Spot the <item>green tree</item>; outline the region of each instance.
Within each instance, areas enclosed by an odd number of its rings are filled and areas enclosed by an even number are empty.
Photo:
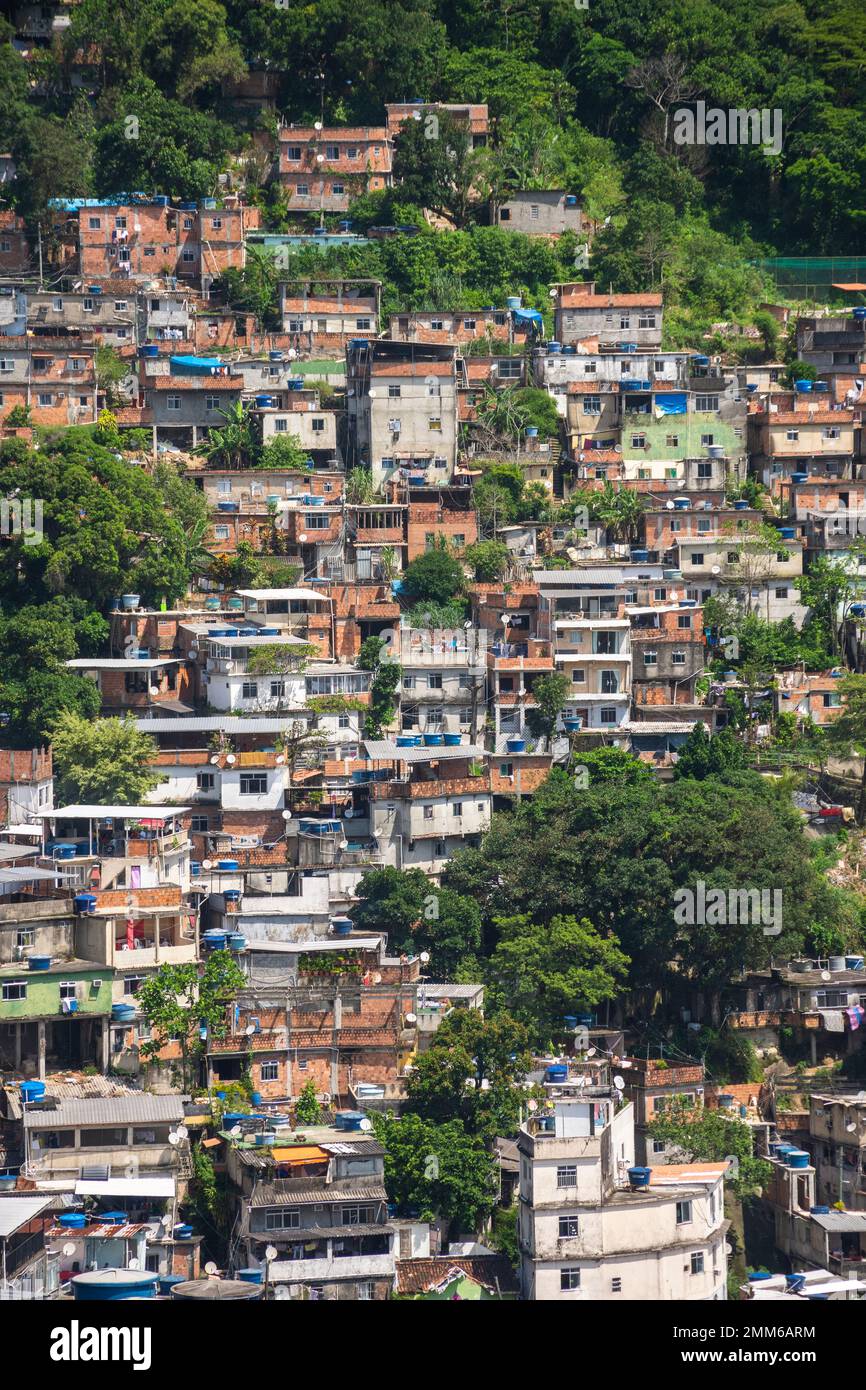
[[[652,782],[655,778],[652,769],[631,754],[622,749],[613,747],[600,747],[595,749],[586,749],[575,755],[575,762],[586,768],[590,784],[594,786],[605,784],[630,785]]]
[[[157,1059],[171,1043],[176,1042],[180,1052],[181,1083],[185,1089],[196,1081],[200,1059],[205,1054],[207,1038],[222,1038],[228,1030],[228,1003],[247,981],[230,952],[213,950],[202,968],[193,962],[163,965],[143,982],[137,994],[137,1003],[150,1028],[151,1036],[139,1044],[140,1055],[148,1059]]]
[[[863,758],[863,766],[856,808],[857,824],[866,825],[866,676],[858,674],[849,674],[835,684],[842,699],[842,709],[834,721],[823,728],[824,736],[829,747],[844,753],[854,752]]]
[[[421,603],[425,602],[444,603],[461,595],[466,587],[462,564],[444,545],[435,546],[409,563],[402,576],[402,592],[409,603]]]
[[[535,738],[551,739],[555,731],[557,720],[567,702],[570,686],[567,677],[560,673],[538,676],[532,686],[533,705],[527,707],[525,716],[528,729]]]
[[[295,1109],[295,1120],[297,1125],[314,1126],[321,1123],[322,1113],[318,1100],[314,1081],[310,1079],[305,1084],[300,1093]]]
[[[436,115],[417,122],[410,120],[403,123],[398,134],[394,165],[394,175],[406,200],[446,217],[459,229],[467,227],[476,215],[484,199],[486,162],[483,152],[474,149],[469,124],[441,110]]]
[[[696,778],[717,777],[744,768],[746,760],[743,746],[732,731],[727,728],[712,736],[703,722],[698,722],[679,751],[674,774],[676,778]]]
[[[95,722],[71,710],[65,710],[58,715],[51,729],[55,776],[62,804],[86,803],[103,804],[140,805],[160,780],[150,764],[158,749],[153,737],[140,732],[134,717],[100,719]]]
[[[496,919],[499,940],[488,964],[488,976],[497,1006],[526,1026],[534,1043],[540,1046],[563,1032],[565,1016],[580,1008],[591,1008],[614,997],[622,987],[629,963],[614,935],[601,936],[588,920],[557,915],[547,924],[533,922],[527,914]]]
[[[445,1017],[434,1035],[428,1050],[418,1055],[406,1082],[410,1107],[426,1121],[440,1124],[456,1117],[463,1122],[468,1132],[491,1140],[497,1135],[508,1135],[516,1131],[520,1111],[521,1089],[531,1065],[528,1033],[524,1026],[504,1014],[485,1019],[478,1010],[465,1009],[454,1011]]]
[[[772,1173],[771,1164],[754,1156],[752,1127],[739,1120],[726,1117],[723,1111],[702,1110],[697,1113],[674,1104],[662,1118],[654,1119],[648,1127],[649,1137],[680,1148],[690,1161],[719,1163],[732,1156],[737,1157],[739,1174],[733,1185],[737,1196],[749,1195],[766,1186]]]
[[[501,578],[507,571],[512,556],[508,548],[503,542],[491,540],[476,543],[467,547],[463,553],[462,560],[473,568],[475,582],[488,583]]]
[[[456,1119],[442,1124],[429,1123],[413,1113],[400,1116],[372,1114],[375,1136],[385,1149],[385,1183],[389,1199],[402,1215],[417,1214],[418,1219],[431,1221],[441,1217],[455,1232],[469,1234],[478,1231],[493,1209],[496,1199],[496,1173],[494,1160],[481,1139],[468,1134],[462,1122]]]

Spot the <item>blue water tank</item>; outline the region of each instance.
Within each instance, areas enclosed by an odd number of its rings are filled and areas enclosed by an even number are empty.
[[[237,871],[239,867],[238,861],[230,859],[220,860],[217,863],[218,870],[227,871]]]
[[[96,909],[97,899],[96,894],[84,893],[75,895],[74,900],[74,907],[77,912],[87,914],[91,913]]]
[[[420,745],[421,739],[419,735],[398,735],[395,740],[396,747],[416,747]]]
[[[25,1104],[30,1103],[37,1102],[43,1099],[46,1089],[45,1082],[33,1080],[20,1083],[19,1088],[19,1092],[22,1100]]]
[[[423,736],[423,742],[425,747],[435,747],[444,746],[444,738],[442,733],[425,733]]]
[[[256,395],[255,400],[256,406],[260,408],[270,408],[273,404],[273,398],[269,395]]]
[[[228,937],[228,945],[230,950],[235,952],[242,951],[246,948],[247,941],[245,936],[241,933],[231,933]]]
[[[446,732],[443,736],[444,740],[444,746],[449,747],[457,747],[461,745],[462,737],[459,733],[450,733]]]
[[[538,433],[538,428],[531,426],[525,428],[525,434],[527,438],[533,438],[537,437]]]
[[[112,1211],[104,1213],[94,1213],[93,1218],[95,1222],[105,1225],[123,1225],[127,1223],[128,1218],[126,1213],[121,1211]]]
[[[634,1191],[649,1188],[652,1168],[636,1166],[628,1169],[629,1184]]]
[[[753,1271],[749,1273],[748,1278],[750,1282],[761,1282],[769,1279],[773,1277],[772,1273],[768,1271]]]
[[[567,1081],[568,1076],[568,1068],[567,1064],[550,1064],[545,1071],[545,1081],[554,1083]]]
[[[806,393],[811,392],[813,384],[811,380],[803,379],[794,381],[795,390],[800,393]]]
[[[562,344],[556,340],[551,340],[547,345],[547,351],[551,354],[557,354],[561,353]]]
[[[785,1154],[785,1161],[788,1166],[794,1169],[804,1169],[810,1167],[810,1156],[808,1152],[796,1149],[794,1149]]]
[[[214,930],[210,930],[205,932],[202,938],[202,944],[211,949],[224,949],[226,944],[226,933]]]
[[[521,753],[525,751],[526,747],[526,741],[522,738],[517,737],[507,739],[507,750],[511,753]]]
[[[186,1276],[178,1274],[159,1275],[158,1284],[160,1294],[169,1295],[172,1288],[176,1285],[180,1283],[186,1282]]]
[[[68,1212],[61,1212],[57,1218],[60,1225],[69,1229],[81,1229],[85,1227],[89,1224],[87,1215],[80,1211],[72,1211]]]
[[[130,1269],[109,1268],[77,1275],[71,1280],[75,1301],[113,1301],[129,1299],[155,1298],[158,1275]]]
[[[237,1278],[243,1281],[254,1284],[260,1284],[263,1280],[263,1273],[261,1269],[251,1268],[237,1270]]]
[[[810,1209],[810,1214],[817,1215],[828,1215],[830,1212],[830,1207],[827,1205],[813,1205]]]
[[[31,955],[28,960],[28,968],[32,971],[46,971],[50,969],[52,961],[51,956],[37,955]]]

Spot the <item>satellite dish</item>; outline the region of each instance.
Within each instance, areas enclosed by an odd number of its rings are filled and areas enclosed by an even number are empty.
[[[348,850],[349,846],[349,842],[346,840],[341,840],[339,848],[343,851]]]
[[[354,809],[351,807],[347,807],[344,812],[344,817],[351,820],[354,816]]]
[[[206,859],[202,861],[202,866],[206,871],[212,869],[213,863],[210,859]]]
[[[218,1266],[213,1261],[209,1261],[205,1266],[205,1273],[210,1276],[218,1275]]]
[[[370,1120],[366,1118],[360,1121],[359,1126],[360,1130],[364,1132],[370,1132],[372,1129],[372,1124]]]
[[[189,1133],[188,1128],[182,1124],[178,1126],[177,1131],[178,1138],[182,1140],[188,1138]]]
[[[265,1253],[265,1257],[266,1261],[271,1262],[277,1258],[278,1250],[272,1245],[267,1245]]]
[[[234,1125],[228,1132],[231,1137],[239,1137],[242,1133],[240,1125]]]
[[[721,571],[720,566],[716,565],[711,567],[711,574],[719,574]]]
[[[822,981],[830,981],[832,977],[829,971],[823,970],[820,977]]]
[[[235,754],[227,754],[226,757],[226,762],[230,765],[234,765],[237,760]]]
[[[856,1131],[856,1122],[851,1122],[846,1125],[846,1132],[852,1133]]]
[[[417,1021],[417,1017],[415,1013],[410,1012],[405,1015],[405,1023],[411,1026]]]
[[[316,131],[320,131],[323,129],[323,125],[321,121],[314,122],[314,128]]]
[[[301,533],[297,539],[301,542],[306,542],[308,538],[306,533]]]
[[[550,298],[555,299],[557,296],[557,292],[555,289],[551,289],[548,293]]]
[[[376,398],[377,393],[375,389],[371,389],[368,393],[368,397],[372,399]]]
[[[665,505],[667,510],[674,510],[674,504],[672,500],[668,500]]]
[[[597,1049],[594,1047],[592,1047],[587,1050],[587,1057],[591,1058],[597,1054]]]
[[[141,1268],[140,1261],[134,1257],[129,1260],[127,1267],[131,1270],[138,1270]]]
[[[245,1036],[251,1036],[255,1034],[255,1027],[253,1024],[249,1024],[245,1030]]]
[[[372,977],[372,981],[374,985],[379,985],[382,981],[382,976],[380,972],[375,972]]]
[[[624,1090],[625,1084],[624,1079],[620,1076],[616,1076],[614,1079],[614,1085],[618,1091]]]
[[[430,959],[430,952],[424,951],[420,953],[419,960],[424,964],[429,963]]]
[[[292,811],[287,809],[282,812],[282,818],[286,823],[292,819]]]
[[[538,1102],[534,1099],[530,1099],[528,1102],[528,1109],[530,1113],[534,1113],[538,1108]]]
[[[176,1146],[179,1142],[179,1138],[178,1134],[174,1131],[169,1133],[168,1139],[171,1146]]]
[[[276,757],[275,761],[277,765],[281,765],[285,763],[286,760],[284,755],[281,754]]]
[[[70,1242],[66,1242],[62,1248],[62,1254],[66,1257],[70,1257],[75,1254],[76,1246]]]
[[[211,756],[210,761],[209,759],[211,765],[217,765],[219,762],[219,756],[215,754],[215,755]]]

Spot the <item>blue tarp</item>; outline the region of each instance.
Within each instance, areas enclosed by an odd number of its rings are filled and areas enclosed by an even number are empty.
[[[524,309],[515,309],[511,311],[514,318],[518,321],[524,320],[539,324],[543,324],[543,318],[540,311]]]
[[[228,371],[228,364],[217,358],[208,358],[190,355],[176,355],[171,358],[170,365],[170,374],[183,376],[202,375],[211,375]]]
[[[656,412],[662,415],[675,415],[687,413],[687,395],[683,392],[672,392],[668,393],[655,393],[654,404]]]

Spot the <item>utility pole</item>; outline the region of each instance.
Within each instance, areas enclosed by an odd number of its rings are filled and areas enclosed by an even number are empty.
[[[43,279],[43,260],[42,249],[41,220],[37,225],[38,255],[39,277],[39,288],[42,292],[44,282]]]

